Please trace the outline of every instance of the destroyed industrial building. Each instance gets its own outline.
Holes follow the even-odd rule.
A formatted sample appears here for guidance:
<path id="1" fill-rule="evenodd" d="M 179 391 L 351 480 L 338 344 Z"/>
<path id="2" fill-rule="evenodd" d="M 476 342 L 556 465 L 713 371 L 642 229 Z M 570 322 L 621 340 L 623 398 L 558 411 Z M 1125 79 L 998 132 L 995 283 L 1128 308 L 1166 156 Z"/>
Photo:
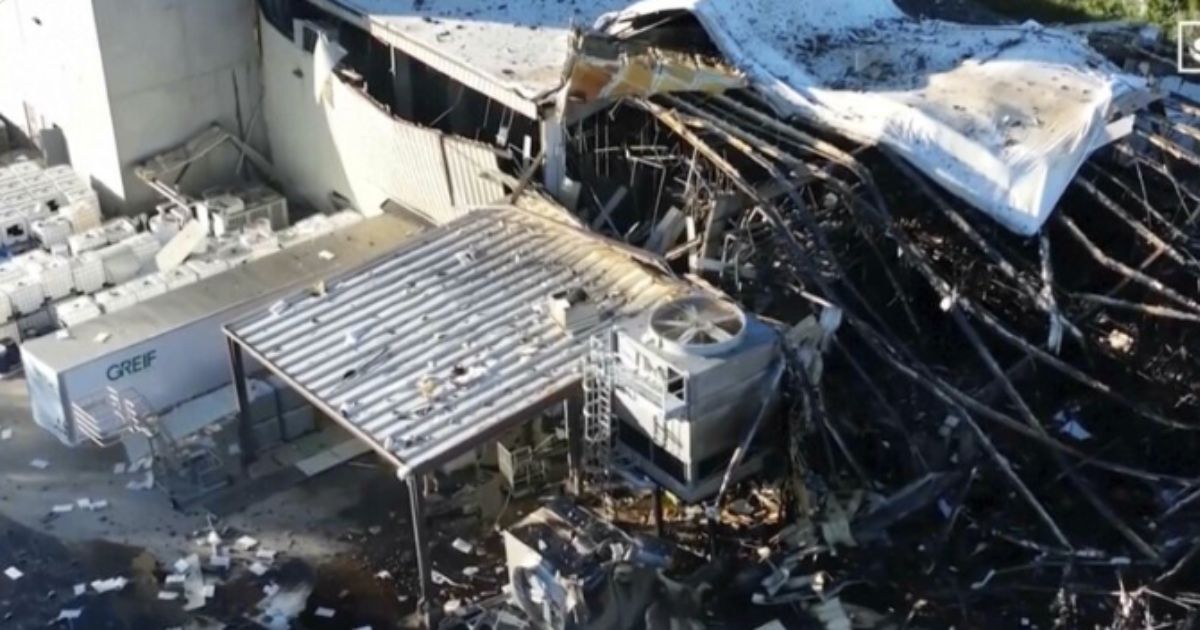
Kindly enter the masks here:
<path id="1" fill-rule="evenodd" d="M 1196 519 L 1200 474 L 1190 453 L 1200 446 L 1200 227 L 1200 86 L 1178 73 L 1170 43 L 1137 24 L 1054 29 L 1036 23 L 968 25 L 909 16 L 890 0 L 657 0 L 512 4 L 397 0 L 261 1 L 266 155 L 218 126 L 140 163 L 136 173 L 181 219 L 161 249 L 189 267 L 217 256 L 170 242 L 194 216 L 212 242 L 253 231 L 250 218 L 229 219 L 215 193 L 199 198 L 181 185 L 189 165 L 225 142 L 287 196 L 342 212 L 315 215 L 337 225 L 292 243 L 290 232 L 197 283 L 23 344 L 35 420 L 67 443 L 123 444 L 132 462 L 146 462 L 180 507 L 237 500 L 278 446 L 315 432 L 340 437 L 296 467 L 310 476 L 368 452 L 387 469 L 388 522 L 399 523 L 385 553 L 368 561 L 425 624 L 446 628 L 961 627 L 1191 627 L 1200 613 Z M 157 360 L 204 365 L 183 387 L 143 373 L 117 388 L 95 375 L 115 357 L 153 352 Z M 466 566 L 437 556 L 449 536 Z M 272 581 L 262 615 L 275 615 L 280 587 Z M 485 498 L 485 487 L 501 487 L 500 506 Z"/>

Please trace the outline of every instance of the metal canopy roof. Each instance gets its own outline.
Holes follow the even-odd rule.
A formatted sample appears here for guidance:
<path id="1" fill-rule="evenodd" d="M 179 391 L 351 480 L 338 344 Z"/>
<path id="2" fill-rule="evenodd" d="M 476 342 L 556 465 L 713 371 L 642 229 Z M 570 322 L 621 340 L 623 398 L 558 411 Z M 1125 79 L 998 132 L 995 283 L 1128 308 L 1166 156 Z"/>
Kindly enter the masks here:
<path id="1" fill-rule="evenodd" d="M 589 28 L 602 14 L 625 9 L 628 0 L 313 0 L 317 6 L 356 24 L 373 35 L 433 68 L 531 118 L 537 118 L 536 101 L 560 87 L 569 51 L 569 39 L 571 27 Z"/>
<path id="2" fill-rule="evenodd" d="M 545 308 L 548 297 L 565 290 L 582 289 L 609 319 L 639 312 L 686 291 L 685 284 L 634 260 L 618 246 L 582 230 L 515 208 L 490 208 L 477 211 L 413 239 L 389 257 L 327 282 L 323 296 L 308 292 L 289 297 L 269 309 L 225 326 L 227 334 L 259 361 L 292 383 L 303 395 L 395 463 L 403 476 L 427 471 L 489 440 L 578 385 L 589 330 L 571 336 L 549 317 Z"/>

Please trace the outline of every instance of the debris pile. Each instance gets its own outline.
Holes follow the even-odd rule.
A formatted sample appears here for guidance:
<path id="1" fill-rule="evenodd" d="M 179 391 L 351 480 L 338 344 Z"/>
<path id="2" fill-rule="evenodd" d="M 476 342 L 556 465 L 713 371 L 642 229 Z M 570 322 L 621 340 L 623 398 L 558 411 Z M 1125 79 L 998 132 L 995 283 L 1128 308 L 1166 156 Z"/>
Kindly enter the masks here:
<path id="1" fill-rule="evenodd" d="M 834 315 L 842 320 L 817 370 L 790 369 L 787 433 L 791 478 L 786 480 L 793 525 L 756 546 L 741 538 L 742 558 L 764 572 L 752 597 L 763 605 L 802 603 L 830 628 L 862 606 L 895 623 L 1036 626 L 1187 624 L 1196 611 L 1196 515 L 1200 476 L 1193 454 L 1200 445 L 1200 228 L 1195 221 L 1200 210 L 1200 104 L 1178 77 L 1149 76 L 1156 98 L 1137 113 L 1132 129 L 1085 161 L 1039 232 L 1019 234 L 946 191 L 888 148 L 858 144 L 837 133 L 782 119 L 755 90 L 631 97 L 570 129 L 571 160 L 582 180 L 581 213 L 593 226 L 635 244 L 649 243 L 679 270 L 700 275 L 762 315 L 787 324 Z M 1129 45 L 1122 49 L 1123 66 L 1144 74 L 1161 67 L 1162 55 Z M 664 242 L 661 227 L 669 221 L 686 226 Z"/>

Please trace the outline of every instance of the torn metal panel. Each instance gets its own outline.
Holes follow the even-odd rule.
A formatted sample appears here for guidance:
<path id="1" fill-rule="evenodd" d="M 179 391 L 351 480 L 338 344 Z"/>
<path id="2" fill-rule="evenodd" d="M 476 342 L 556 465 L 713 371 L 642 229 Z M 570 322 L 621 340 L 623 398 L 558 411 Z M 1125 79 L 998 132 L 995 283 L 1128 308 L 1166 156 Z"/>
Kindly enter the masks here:
<path id="1" fill-rule="evenodd" d="M 400 466 L 402 475 L 425 471 L 474 446 L 521 418 L 522 414 L 577 387 L 587 336 L 566 333 L 547 313 L 549 298 L 562 291 L 583 290 L 595 300 L 604 320 L 641 311 L 685 290 L 685 285 L 634 261 L 619 249 L 583 231 L 513 208 L 479 209 L 404 246 L 386 260 L 326 282 L 320 295 L 295 295 L 285 301 L 286 307 L 228 324 L 227 332 L 269 367 L 290 379 L 303 393 Z"/>
<path id="2" fill-rule="evenodd" d="M 503 186 L 494 178 L 487 177 L 488 174 L 501 172 L 496 151 L 489 145 L 453 136 L 443 136 L 442 143 L 447 174 L 449 179 L 452 206 L 459 210 L 492 204 L 501 201 L 505 194 Z"/>
<path id="3" fill-rule="evenodd" d="M 718 60 L 706 59 L 701 56 L 630 43 L 623 43 L 601 34 L 589 33 L 581 36 L 568 70 L 567 89 L 570 97 L 584 103 L 630 96 L 650 96 L 663 93 L 684 92 L 717 93 L 746 86 L 747 82 L 740 72 Z"/>

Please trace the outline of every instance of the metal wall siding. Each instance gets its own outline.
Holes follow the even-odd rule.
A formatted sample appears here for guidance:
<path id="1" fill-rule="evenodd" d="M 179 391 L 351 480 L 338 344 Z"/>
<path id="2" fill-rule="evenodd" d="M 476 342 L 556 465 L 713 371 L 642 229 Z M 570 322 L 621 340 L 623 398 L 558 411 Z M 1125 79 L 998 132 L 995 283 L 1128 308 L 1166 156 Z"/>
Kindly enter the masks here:
<path id="1" fill-rule="evenodd" d="M 501 201 L 505 195 L 504 188 L 498 182 L 479 176 L 484 172 L 499 172 L 499 166 L 496 154 L 488 145 L 463 138 L 444 136 L 443 143 L 446 168 L 449 179 L 453 206 L 461 213 L 465 208 L 491 205 Z"/>
<path id="2" fill-rule="evenodd" d="M 544 302 L 553 292 L 580 287 L 618 314 L 630 314 L 683 291 L 683 284 L 649 271 L 594 237 L 513 208 L 481 209 L 430 232 L 383 261 L 328 283 L 325 296 L 295 295 L 281 314 L 263 313 L 228 326 L 231 332 L 342 417 L 397 457 L 410 471 L 431 465 L 505 423 L 515 413 L 575 385 L 579 379 L 587 338 L 567 335 L 543 313 Z M 421 382 L 430 379 L 437 385 L 433 396 L 422 390 Z"/>
<path id="3" fill-rule="evenodd" d="M 344 152 L 345 167 L 348 173 L 360 174 L 384 195 L 433 217 L 444 214 L 453 206 L 446 174 L 440 132 L 393 118 L 355 88 L 335 79 L 332 83 L 332 111 L 338 127 L 357 135 L 351 145 L 365 149 Z"/>

